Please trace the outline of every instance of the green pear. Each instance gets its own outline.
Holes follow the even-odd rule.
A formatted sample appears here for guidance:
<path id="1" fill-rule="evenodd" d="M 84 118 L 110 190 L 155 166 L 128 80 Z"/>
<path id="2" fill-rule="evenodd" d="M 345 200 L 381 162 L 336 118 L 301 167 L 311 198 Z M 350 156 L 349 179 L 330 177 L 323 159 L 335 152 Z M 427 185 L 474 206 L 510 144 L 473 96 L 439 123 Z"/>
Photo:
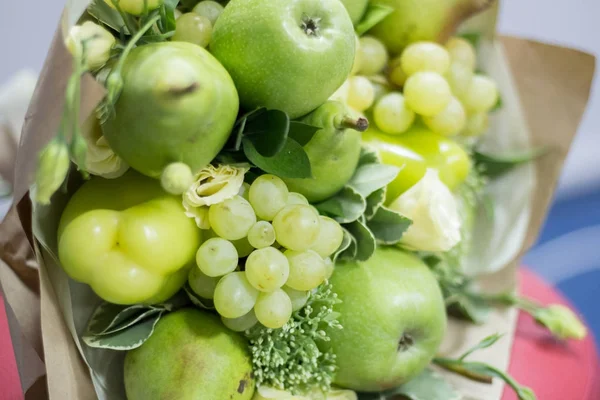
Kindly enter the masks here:
<path id="1" fill-rule="evenodd" d="M 124 382 L 128 400 L 162 400 L 166 399 L 189 400 L 250 400 L 253 396 L 255 383 L 253 378 L 251 361 L 246 342 L 240 335 L 229 330 L 222 324 L 218 316 L 195 309 L 184 309 L 166 315 L 157 324 L 153 334 L 142 346 L 127 353 L 124 368 Z"/>
<path id="2" fill-rule="evenodd" d="M 373 28 L 370 33 L 380 39 L 392 54 L 399 54 L 408 44 L 418 41 L 430 41 L 445 42 L 462 22 L 471 16 L 488 8 L 495 0 L 370 0 L 374 4 L 378 4 L 392 7 L 394 11 L 387 17 Z"/>
<path id="3" fill-rule="evenodd" d="M 301 193 L 311 202 L 320 202 L 340 191 L 353 175 L 359 161 L 361 146 L 361 132 L 367 129 L 368 121 L 363 117 L 355 118 L 347 107 L 341 103 L 334 101 L 328 101 L 303 119 L 305 123 L 322 128 L 304 145 L 304 149 L 310 160 L 313 178 L 299 179 L 283 178 L 290 191 Z"/>
<path id="4" fill-rule="evenodd" d="M 365 12 L 369 2 L 369 0 L 341 0 L 346 8 L 351 19 L 354 25 L 358 24 L 361 20 Z"/>
<path id="5" fill-rule="evenodd" d="M 419 374 L 431 361 L 439 347 L 445 334 L 447 319 L 443 296 L 435 277 L 426 265 L 416 256 L 393 247 L 379 247 L 372 258 L 365 262 L 350 262 L 338 264 L 330 281 L 341 302 L 333 308 L 340 314 L 339 320 L 344 329 L 329 329 L 330 345 L 336 356 L 338 369 L 335 380 L 337 385 L 359 391 L 381 391 L 401 385 Z"/>

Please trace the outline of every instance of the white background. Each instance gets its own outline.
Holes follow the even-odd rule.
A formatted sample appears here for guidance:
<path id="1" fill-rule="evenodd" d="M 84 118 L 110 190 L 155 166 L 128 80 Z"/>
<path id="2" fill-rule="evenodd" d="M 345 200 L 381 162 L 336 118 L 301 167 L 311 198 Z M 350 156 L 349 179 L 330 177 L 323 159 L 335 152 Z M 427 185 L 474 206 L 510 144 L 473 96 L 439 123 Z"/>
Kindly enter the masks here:
<path id="1" fill-rule="evenodd" d="M 502 9 L 499 27 L 501 33 L 531 38 L 581 49 L 596 55 L 600 55 L 600 0 L 502 0 Z M 25 68 L 38 72 L 42 65 L 65 0 L 1 0 L 0 22 L 0 86 L 19 70 Z M 600 138 L 597 132 L 600 128 L 600 84 L 596 80 L 590 104 L 564 171 L 558 196 L 564 197 L 600 187 L 600 157 L 598 153 Z"/>

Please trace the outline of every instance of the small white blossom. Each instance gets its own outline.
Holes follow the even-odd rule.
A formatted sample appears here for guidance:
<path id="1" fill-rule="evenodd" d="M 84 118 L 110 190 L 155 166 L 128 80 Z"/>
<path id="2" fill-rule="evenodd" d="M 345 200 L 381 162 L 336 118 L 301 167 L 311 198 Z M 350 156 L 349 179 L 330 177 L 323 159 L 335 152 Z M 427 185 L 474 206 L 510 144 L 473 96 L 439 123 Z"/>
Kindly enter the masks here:
<path id="1" fill-rule="evenodd" d="M 115 44 L 116 40 L 110 32 L 101 26 L 91 21 L 87 21 L 80 25 L 76 25 L 72 27 L 66 40 L 66 45 L 71 54 L 78 56 L 84 56 L 85 67 L 91 70 L 96 70 L 105 64 L 109 59 L 111 50 Z"/>
<path id="2" fill-rule="evenodd" d="M 87 145 L 86 158 L 86 169 L 89 173 L 109 179 L 117 178 L 123 175 L 129 168 L 128 164 L 113 151 L 103 134 L 98 120 L 92 115 L 85 123 L 82 129 L 82 136 Z"/>
<path id="3" fill-rule="evenodd" d="M 415 250 L 437 252 L 444 252 L 449 250 L 459 243 L 461 239 L 461 220 L 458 211 L 458 205 L 453 195 L 446 185 L 441 181 L 436 170 L 428 169 L 424 177 L 416 184 L 400 196 L 390 205 L 390 209 L 394 210 L 411 219 L 413 222 L 402 238 L 400 245 Z"/>

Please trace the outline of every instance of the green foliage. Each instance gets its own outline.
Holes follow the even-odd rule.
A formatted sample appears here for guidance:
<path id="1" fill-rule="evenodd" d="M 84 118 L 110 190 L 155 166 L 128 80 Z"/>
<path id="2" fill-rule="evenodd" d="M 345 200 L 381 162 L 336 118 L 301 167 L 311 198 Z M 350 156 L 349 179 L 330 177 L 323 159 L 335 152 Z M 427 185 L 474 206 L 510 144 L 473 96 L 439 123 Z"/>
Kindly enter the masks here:
<path id="1" fill-rule="evenodd" d="M 489 154 L 477 151 L 474 152 L 473 157 L 476 165 L 481 171 L 483 175 L 492 179 L 499 177 L 510 171 L 516 167 L 534 160 L 546 154 L 548 150 L 539 148 L 522 151 L 509 152 L 500 154 Z"/>
<path id="2" fill-rule="evenodd" d="M 369 3 L 367 9 L 363 18 L 360 23 L 356 26 L 355 30 L 358 35 L 361 36 L 380 22 L 393 12 L 395 8 L 380 4 Z"/>

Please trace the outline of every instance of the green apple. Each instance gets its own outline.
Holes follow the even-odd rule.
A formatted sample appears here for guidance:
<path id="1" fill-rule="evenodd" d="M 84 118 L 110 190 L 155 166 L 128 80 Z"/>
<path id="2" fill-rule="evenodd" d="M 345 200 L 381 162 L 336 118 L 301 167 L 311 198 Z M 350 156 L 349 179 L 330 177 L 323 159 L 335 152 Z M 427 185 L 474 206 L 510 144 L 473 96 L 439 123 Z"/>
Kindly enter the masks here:
<path id="1" fill-rule="evenodd" d="M 356 25 L 360 22 L 365 12 L 369 2 L 369 0 L 341 0 L 347 10 L 352 21 Z"/>
<path id="2" fill-rule="evenodd" d="M 209 164 L 226 143 L 237 116 L 239 106 L 237 92 L 229 74 L 208 51 L 194 44 L 183 42 L 162 42 L 136 47 L 127 58 L 122 72 L 123 90 L 116 103 L 114 113 L 102 126 L 103 132 L 113 150 L 131 166 L 145 175 L 158 178 L 166 166 L 174 162 L 184 162 L 195 172 Z"/>
<path id="3" fill-rule="evenodd" d="M 340 314 L 339 320 L 344 329 L 331 329 L 327 332 L 331 338 L 331 346 L 337 358 L 338 369 L 335 380 L 337 385 L 359 391 L 381 391 L 401 385 L 417 375 L 429 364 L 439 347 L 445 334 L 447 319 L 444 301 L 441 291 L 433 274 L 423 262 L 414 255 L 392 247 L 380 247 L 367 262 L 350 262 L 338 264 L 330 281 L 341 302 L 333 308 Z"/>
<path id="4" fill-rule="evenodd" d="M 372 4 L 378 4 L 392 7 L 395 11 L 373 28 L 370 33 L 382 40 L 392 55 L 399 54 L 408 44 L 418 41 L 432 41 L 445 42 L 455 31 L 458 26 L 467 18 L 489 7 L 495 0 L 370 0 Z"/>
<path id="5" fill-rule="evenodd" d="M 231 400 L 250 400 L 254 393 L 254 383 L 251 360 L 247 345 L 242 336 L 227 329 L 221 322 L 218 316 L 195 309 L 183 309 L 167 315 L 159 321 L 152 335 L 142 346 L 127 353 L 124 365 L 124 382 L 128 400 L 210 400 L 224 399 Z"/>
<path id="6" fill-rule="evenodd" d="M 200 244 L 201 234 L 194 221 L 185 215 L 180 196 L 170 195 L 163 191 L 158 181 L 131 170 L 122 177 L 110 180 L 96 177 L 85 183 L 71 198 L 61 217 L 58 234 L 58 255 L 64 269 L 71 278 L 89 285 L 104 300 L 115 304 L 159 303 L 169 298 L 181 288 L 187 279 L 188 266 L 195 262 L 195 254 Z"/>
<path id="7" fill-rule="evenodd" d="M 322 105 L 342 84 L 350 73 L 354 61 L 355 47 L 355 36 L 352 23 L 340 0 L 231 0 L 215 24 L 210 49 L 213 55 L 222 63 L 232 76 L 239 94 L 241 105 L 247 109 L 263 106 L 287 112 L 292 119 L 302 116 Z"/>

